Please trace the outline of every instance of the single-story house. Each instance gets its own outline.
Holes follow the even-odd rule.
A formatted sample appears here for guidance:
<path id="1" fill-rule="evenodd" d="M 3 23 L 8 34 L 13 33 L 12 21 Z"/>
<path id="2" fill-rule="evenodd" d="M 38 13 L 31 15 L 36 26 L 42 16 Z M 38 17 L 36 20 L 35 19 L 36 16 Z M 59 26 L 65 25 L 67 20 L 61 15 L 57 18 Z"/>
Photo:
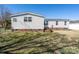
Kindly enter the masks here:
<path id="1" fill-rule="evenodd" d="M 69 19 L 44 19 L 46 20 L 48 24 L 47 23 L 48 26 L 46 27 L 51 28 L 54 29 L 52 28 L 59 29 L 68 29 L 69 25 Z"/>
<path id="2" fill-rule="evenodd" d="M 37 14 L 29 12 L 24 12 L 26 13 L 18 13 L 11 16 L 11 24 L 12 30 L 44 30 L 45 28 L 58 29 L 78 29 L 79 27 L 79 21 L 71 21 L 68 19 L 46 19 L 44 16 Z"/>
<path id="3" fill-rule="evenodd" d="M 11 16 L 11 26 L 13 30 L 43 30 L 44 28 L 44 18 L 45 20 L 44 16 L 43 16 L 29 12 L 25 12 L 27 13 L 18 13 L 14 15 Z"/>

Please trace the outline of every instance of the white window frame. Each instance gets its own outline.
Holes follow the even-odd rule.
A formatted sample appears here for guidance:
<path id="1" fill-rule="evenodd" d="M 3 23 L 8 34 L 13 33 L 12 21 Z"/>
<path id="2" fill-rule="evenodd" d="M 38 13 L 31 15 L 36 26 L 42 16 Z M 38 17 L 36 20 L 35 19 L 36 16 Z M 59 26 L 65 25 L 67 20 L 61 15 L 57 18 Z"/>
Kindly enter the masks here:
<path id="1" fill-rule="evenodd" d="M 24 22 L 31 22 L 32 22 L 32 17 L 30 17 L 24 17 Z M 25 18 L 26 18 L 26 21 L 25 20 Z"/>

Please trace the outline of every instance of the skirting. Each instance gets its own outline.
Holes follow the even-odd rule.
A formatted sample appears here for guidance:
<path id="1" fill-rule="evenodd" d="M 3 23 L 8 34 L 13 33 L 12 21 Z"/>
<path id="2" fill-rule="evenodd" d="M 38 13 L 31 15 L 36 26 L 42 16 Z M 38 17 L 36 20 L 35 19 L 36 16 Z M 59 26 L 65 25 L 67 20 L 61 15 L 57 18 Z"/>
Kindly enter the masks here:
<path id="1" fill-rule="evenodd" d="M 43 31 L 43 29 L 12 29 L 12 31 Z"/>

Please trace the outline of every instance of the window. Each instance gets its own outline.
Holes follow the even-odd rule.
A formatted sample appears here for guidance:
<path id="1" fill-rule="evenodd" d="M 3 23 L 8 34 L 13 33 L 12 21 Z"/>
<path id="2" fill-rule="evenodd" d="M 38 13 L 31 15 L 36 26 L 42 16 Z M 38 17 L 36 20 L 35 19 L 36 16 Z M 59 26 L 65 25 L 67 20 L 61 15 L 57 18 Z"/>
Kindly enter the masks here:
<path id="1" fill-rule="evenodd" d="M 32 17 L 24 17 L 24 22 L 31 22 L 32 21 Z"/>
<path id="2" fill-rule="evenodd" d="M 65 26 L 67 22 L 65 20 L 64 24 Z"/>
<path id="3" fill-rule="evenodd" d="M 56 25 L 58 25 L 58 21 L 56 21 Z"/>
<path id="4" fill-rule="evenodd" d="M 27 17 L 24 17 L 24 22 L 27 22 Z"/>
<path id="5" fill-rule="evenodd" d="M 13 18 L 13 22 L 17 22 L 17 19 L 15 18 Z"/>
<path id="6" fill-rule="evenodd" d="M 31 22 L 32 21 L 32 17 L 28 17 L 28 21 Z"/>

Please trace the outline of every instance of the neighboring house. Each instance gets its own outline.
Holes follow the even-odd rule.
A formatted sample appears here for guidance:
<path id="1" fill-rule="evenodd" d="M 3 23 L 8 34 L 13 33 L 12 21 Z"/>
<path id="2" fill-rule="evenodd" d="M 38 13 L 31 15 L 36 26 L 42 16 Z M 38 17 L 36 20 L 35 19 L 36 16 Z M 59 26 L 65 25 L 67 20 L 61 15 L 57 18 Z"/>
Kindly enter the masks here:
<path id="1" fill-rule="evenodd" d="M 79 20 L 73 20 L 71 21 L 70 21 L 69 25 L 69 29 L 78 30 L 79 30 Z"/>
<path id="2" fill-rule="evenodd" d="M 11 25 L 13 30 L 43 30 L 44 28 L 44 17 L 40 15 L 28 12 L 24 13 L 19 13 L 11 16 Z"/>
<path id="3" fill-rule="evenodd" d="M 48 24 L 47 25 L 49 26 L 46 26 L 50 28 L 61 29 L 68 29 L 69 25 L 69 19 L 44 19 L 46 20 Z"/>

